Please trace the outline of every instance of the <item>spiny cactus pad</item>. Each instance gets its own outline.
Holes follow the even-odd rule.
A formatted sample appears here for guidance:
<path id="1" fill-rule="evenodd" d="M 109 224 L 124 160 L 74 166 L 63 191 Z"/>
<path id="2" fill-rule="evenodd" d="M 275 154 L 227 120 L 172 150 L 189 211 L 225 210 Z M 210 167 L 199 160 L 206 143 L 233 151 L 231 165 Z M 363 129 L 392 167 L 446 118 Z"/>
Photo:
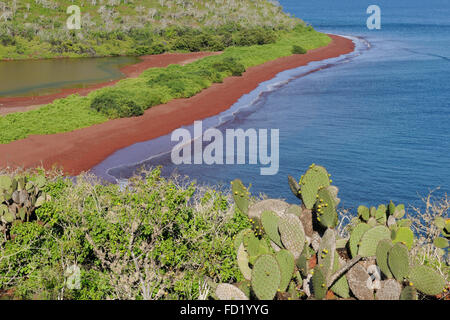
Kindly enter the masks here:
<path id="1" fill-rule="evenodd" d="M 279 289 L 282 291 L 286 290 L 292 278 L 294 272 L 295 266 L 294 256 L 287 250 L 281 250 L 275 254 L 281 273 L 281 280 Z"/>
<path id="2" fill-rule="evenodd" d="M 413 232 L 410 228 L 406 227 L 400 227 L 396 230 L 395 234 L 395 238 L 391 241 L 394 243 L 402 243 L 406 245 L 408 249 L 411 249 L 413 245 L 414 240 L 414 236 Z"/>
<path id="3" fill-rule="evenodd" d="M 418 299 L 417 295 L 417 291 L 414 287 L 410 286 L 407 286 L 403 288 L 403 289 L 400 296 L 400 300 L 416 300 Z"/>
<path id="4" fill-rule="evenodd" d="M 358 214 L 358 217 L 362 220 L 366 222 L 369 220 L 370 216 L 370 212 L 368 207 L 361 205 L 360 205 L 357 210 Z"/>
<path id="5" fill-rule="evenodd" d="M 350 291 L 346 275 L 344 273 L 330 288 L 334 293 L 342 298 L 346 299 L 350 297 Z M 341 265 L 337 251 L 335 254 L 334 263 L 332 274 L 338 271 L 341 266 Z"/>
<path id="6" fill-rule="evenodd" d="M 232 193 L 234 201 L 239 210 L 243 213 L 246 214 L 248 213 L 249 200 L 249 196 L 247 188 L 243 185 L 242 181 L 238 179 L 235 179 L 235 180 L 231 182 L 232 186 Z"/>
<path id="7" fill-rule="evenodd" d="M 444 249 L 448 247 L 449 246 L 448 241 L 446 238 L 440 237 L 438 237 L 434 239 L 433 243 L 437 248 Z"/>
<path id="8" fill-rule="evenodd" d="M 281 272 L 277 261 L 275 257 L 271 255 L 261 255 L 256 261 L 252 273 L 252 277 L 251 282 L 253 291 L 257 297 L 261 300 L 272 300 L 275 296 L 280 286 L 281 280 Z"/>
<path id="9" fill-rule="evenodd" d="M 315 208 L 317 215 L 317 219 L 322 226 L 327 228 L 331 228 L 336 226 L 338 222 L 338 217 L 335 206 L 335 201 L 331 192 L 327 188 L 323 188 L 318 191 L 318 200 L 315 206 Z"/>
<path id="10" fill-rule="evenodd" d="M 373 290 L 367 286 L 367 281 L 370 277 L 368 273 L 364 267 L 359 263 L 357 263 L 348 271 L 347 276 L 349 286 L 353 294 L 357 299 L 362 300 L 374 300 Z"/>
<path id="11" fill-rule="evenodd" d="M 293 254 L 296 260 L 301 254 L 303 250 L 305 242 L 305 235 L 303 226 L 299 218 L 292 214 L 286 214 L 281 217 L 278 225 L 280 234 L 281 240 L 285 248 Z"/>
<path id="12" fill-rule="evenodd" d="M 352 257 L 354 257 L 358 254 L 358 250 L 359 244 L 364 233 L 368 231 L 371 227 L 367 224 L 363 223 L 359 223 L 351 232 L 351 233 L 349 241 L 349 246 L 350 252 Z"/>
<path id="13" fill-rule="evenodd" d="M 327 280 L 332 272 L 334 264 L 336 247 L 336 235 L 333 229 L 327 229 L 323 236 L 319 246 L 318 254 L 318 263 L 321 268 L 324 275 Z"/>
<path id="14" fill-rule="evenodd" d="M 387 280 L 381 281 L 381 285 L 379 290 L 377 290 L 376 295 L 377 300 L 399 300 L 401 294 L 402 288 L 402 287 L 399 282 L 393 279 L 391 279 Z"/>
<path id="15" fill-rule="evenodd" d="M 301 195 L 303 203 L 308 209 L 312 209 L 317 200 L 317 194 L 320 188 L 328 187 L 330 184 L 329 175 L 326 169 L 322 166 L 312 165 L 307 171 L 300 181 Z"/>
<path id="16" fill-rule="evenodd" d="M 319 300 L 321 300 L 325 298 L 328 290 L 327 285 L 326 286 L 327 281 L 322 269 L 319 265 L 314 268 L 314 273 L 311 279 L 314 297 Z"/>
<path id="17" fill-rule="evenodd" d="M 233 285 L 229 284 L 219 284 L 216 289 L 215 294 L 219 300 L 249 300 L 249 299 L 240 289 Z"/>
<path id="18" fill-rule="evenodd" d="M 283 215 L 286 210 L 290 205 L 287 203 L 281 200 L 273 199 L 269 199 L 261 201 L 260 201 L 249 207 L 248 214 L 249 219 L 254 219 L 252 220 L 260 221 L 261 217 L 261 214 L 265 211 L 271 211 L 273 212 L 280 217 Z"/>
<path id="19" fill-rule="evenodd" d="M 446 284 L 445 279 L 430 267 L 422 265 L 411 267 L 409 278 L 415 288 L 425 294 L 430 295 L 436 295 L 442 292 Z"/>
<path id="20" fill-rule="evenodd" d="M 388 278 L 392 278 L 393 276 L 390 270 L 388 263 L 388 254 L 389 250 L 393 247 L 392 241 L 388 239 L 384 239 L 379 242 L 376 251 L 376 262 L 378 266 L 384 275 Z"/>
<path id="21" fill-rule="evenodd" d="M 272 211 L 264 211 L 261 215 L 261 222 L 264 230 L 267 235 L 269 236 L 270 240 L 274 242 L 277 246 L 282 247 L 282 244 L 279 232 L 278 231 L 278 223 L 280 218 Z"/>
<path id="22" fill-rule="evenodd" d="M 409 259 L 408 250 L 406 246 L 400 243 L 395 243 L 388 253 L 388 262 L 389 268 L 397 281 L 402 281 L 408 276 L 409 272 Z"/>
<path id="23" fill-rule="evenodd" d="M 289 175 L 288 177 L 288 181 L 290 188 L 292 192 L 297 198 L 301 199 L 300 186 L 297 182 L 296 179 Z"/>
<path id="24" fill-rule="evenodd" d="M 358 254 L 362 256 L 362 257 L 366 257 L 375 256 L 377 247 L 379 242 L 384 239 L 390 239 L 391 233 L 387 227 L 383 226 L 376 226 L 366 231 L 363 235 L 361 239 L 358 251 Z"/>
<path id="25" fill-rule="evenodd" d="M 240 246 L 243 241 L 245 235 L 249 233 L 253 233 L 254 232 L 250 229 L 245 229 L 243 230 L 242 230 L 235 236 L 234 241 L 234 246 L 237 252 Z"/>
<path id="26" fill-rule="evenodd" d="M 246 280 L 251 280 L 251 277 L 252 271 L 249 266 L 249 256 L 242 242 L 237 253 L 237 260 L 238 266 L 242 274 Z"/>

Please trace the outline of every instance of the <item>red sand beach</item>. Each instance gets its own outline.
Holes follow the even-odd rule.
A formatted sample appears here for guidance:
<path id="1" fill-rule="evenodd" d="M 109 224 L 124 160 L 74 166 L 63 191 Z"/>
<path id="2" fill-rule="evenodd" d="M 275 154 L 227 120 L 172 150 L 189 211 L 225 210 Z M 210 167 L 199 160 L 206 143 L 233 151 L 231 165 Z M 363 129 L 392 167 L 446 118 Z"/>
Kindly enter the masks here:
<path id="1" fill-rule="evenodd" d="M 39 166 L 50 168 L 54 165 L 61 166 L 66 174 L 76 175 L 93 167 L 118 150 L 135 143 L 152 139 L 169 133 L 183 125 L 191 124 L 196 120 L 202 119 L 218 114 L 232 106 L 241 96 L 254 90 L 260 83 L 271 79 L 282 71 L 299 67 L 307 64 L 312 61 L 317 61 L 335 57 L 352 52 L 354 48 L 353 42 L 346 38 L 330 35 L 333 40 L 328 46 L 309 51 L 306 55 L 294 55 L 277 59 L 248 69 L 242 77 L 229 77 L 222 83 L 214 85 L 193 97 L 186 99 L 176 99 L 166 104 L 153 107 L 147 110 L 143 116 L 139 117 L 113 120 L 86 128 L 70 132 L 51 135 L 33 136 L 4 145 L 0 145 L 0 166 L 8 166 L 29 168 Z M 130 71 L 130 75 L 139 70 Z"/>

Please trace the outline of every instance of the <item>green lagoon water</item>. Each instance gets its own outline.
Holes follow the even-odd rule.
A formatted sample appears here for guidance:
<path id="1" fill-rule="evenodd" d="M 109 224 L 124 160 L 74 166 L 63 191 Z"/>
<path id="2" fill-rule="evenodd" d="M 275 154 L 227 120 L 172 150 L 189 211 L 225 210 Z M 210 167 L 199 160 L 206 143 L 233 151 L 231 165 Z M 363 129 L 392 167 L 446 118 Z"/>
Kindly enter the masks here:
<path id="1" fill-rule="evenodd" d="M 136 63 L 140 61 L 137 57 L 107 57 L 105 58 L 71 58 L 57 59 L 17 61 L 0 61 L 0 97 L 42 95 L 54 93 L 64 88 L 82 88 L 93 84 L 122 78 L 124 75 L 119 69 L 125 66 Z"/>

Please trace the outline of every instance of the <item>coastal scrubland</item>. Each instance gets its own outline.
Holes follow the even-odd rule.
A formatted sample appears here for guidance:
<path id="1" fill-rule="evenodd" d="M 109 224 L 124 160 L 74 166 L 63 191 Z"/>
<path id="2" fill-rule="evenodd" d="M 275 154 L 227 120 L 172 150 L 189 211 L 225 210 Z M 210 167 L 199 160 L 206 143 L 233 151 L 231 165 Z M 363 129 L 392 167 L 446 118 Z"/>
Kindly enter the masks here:
<path id="1" fill-rule="evenodd" d="M 57 1 L 49 0 L 2 0 L 0 6 L 0 59 L 15 59 L 125 55 L 159 54 L 168 51 L 219 51 L 231 45 L 244 45 L 272 36 L 275 30 L 289 30 L 302 21 L 284 12 L 278 2 L 262 0 L 253 1 L 247 0 L 182 1 L 166 0 L 94 0 L 75 2 L 68 0 Z M 65 27 L 68 17 L 67 8 L 72 5 L 79 5 L 81 12 L 81 30 L 69 30 Z"/>
<path id="2" fill-rule="evenodd" d="M 394 289 L 392 297 L 404 299 L 445 299 L 450 273 L 446 252 L 449 225 L 448 214 L 450 200 L 426 197 L 423 208 L 415 208 L 387 202 L 374 209 L 361 206 L 356 210 L 338 207 L 336 187 L 319 189 L 318 194 L 322 208 L 311 204 L 316 201 L 315 192 L 309 192 L 311 175 L 318 166 L 314 166 L 306 172 L 299 185 L 290 180 L 291 188 L 298 196 L 297 186 L 302 190 L 301 202 L 289 204 L 284 201 L 249 195 L 247 188 L 235 179 L 231 188 L 201 186 L 185 178 L 174 176 L 163 178 L 159 168 L 142 172 L 130 179 L 128 185 L 101 184 L 93 175 L 82 175 L 73 180 L 65 178 L 57 171 L 14 171 L 3 169 L 0 175 L 0 294 L 5 298 L 48 299 L 230 299 L 244 298 L 261 299 L 322 299 L 324 280 L 311 293 L 305 283 L 312 281 L 312 286 L 317 286 L 315 275 L 323 272 L 330 262 L 326 258 L 332 248 L 339 265 L 356 260 L 367 269 L 376 260 L 382 271 L 379 279 L 384 287 Z M 348 268 L 335 284 L 326 289 L 328 298 L 374 298 L 374 291 L 352 286 L 352 268 Z M 283 277 L 282 282 L 272 270 L 266 281 L 271 285 L 275 282 L 274 291 L 267 293 L 258 287 L 259 258 L 278 261 Z M 389 267 L 382 263 L 383 251 L 377 252 L 379 243 L 402 253 Z M 301 241 L 302 254 L 291 264 L 297 251 L 297 235 Z M 286 239 L 284 227 L 293 228 L 292 239 Z M 336 242 L 319 241 L 331 232 Z M 294 219 L 293 223 L 283 226 L 283 219 Z M 383 290 L 377 288 L 376 297 L 381 299 Z M 421 277 L 422 273 L 431 277 L 424 281 Z M 324 196 L 328 191 L 332 191 L 331 197 Z M 288 183 L 283 188 L 290 193 Z M 418 267 L 421 274 L 413 274 Z M 297 231 L 296 224 L 303 225 Z"/>

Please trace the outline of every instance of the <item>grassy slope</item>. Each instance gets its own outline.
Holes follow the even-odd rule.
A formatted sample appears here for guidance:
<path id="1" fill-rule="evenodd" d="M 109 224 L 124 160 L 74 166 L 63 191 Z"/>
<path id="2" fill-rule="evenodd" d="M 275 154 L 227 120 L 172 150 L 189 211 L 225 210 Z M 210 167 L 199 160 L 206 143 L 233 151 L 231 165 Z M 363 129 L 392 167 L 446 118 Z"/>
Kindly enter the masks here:
<path id="1" fill-rule="evenodd" d="M 59 100 L 38 109 L 22 113 L 10 114 L 0 118 L 0 143 L 5 144 L 35 134 L 51 134 L 70 131 L 108 121 L 107 117 L 91 109 L 90 105 L 93 98 L 100 93 L 112 88 L 105 88 L 90 93 L 87 97 L 73 96 Z M 304 28 L 299 31 L 287 32 L 274 44 L 246 47 L 231 47 L 226 49 L 223 55 L 204 58 L 192 64 L 180 68 L 180 72 L 194 68 L 206 67 L 215 61 L 224 57 L 233 57 L 240 60 L 247 67 L 249 67 L 292 54 L 292 45 L 297 44 L 309 49 L 326 45 L 331 41 L 329 37 L 313 30 Z M 177 96 L 163 88 L 155 88 L 148 84 L 156 72 L 161 74 L 162 68 L 154 68 L 145 72 L 139 77 L 135 79 L 124 79 L 113 88 L 126 90 L 128 96 L 136 96 L 137 102 L 145 105 L 146 108 L 159 102 L 168 102 Z M 154 94 L 164 95 L 155 103 L 151 103 Z M 197 92 L 202 89 L 196 87 Z M 212 84 L 207 83 L 205 87 Z M 228 76 L 224 73 L 223 77 Z"/>
<path id="2" fill-rule="evenodd" d="M 202 1 L 144 0 L 96 0 L 96 5 L 91 4 L 95 1 L 47 0 L 23 0 L 19 1 L 5 0 L 0 3 L 0 17 L 4 14 L 8 16 L 7 21 L 0 24 L 0 59 L 46 58 L 58 56 L 75 57 L 83 56 L 126 55 L 134 54 L 138 42 L 129 33 L 133 30 L 152 30 L 154 37 L 153 42 L 165 42 L 164 31 L 173 26 L 181 27 L 198 28 L 202 27 L 213 28 L 231 24 L 237 24 L 249 27 L 290 28 L 302 20 L 292 18 L 283 12 L 281 8 L 265 0 L 237 0 L 233 1 L 217 0 Z M 67 8 L 73 4 L 81 6 L 81 30 L 73 32 L 66 29 L 66 21 L 69 16 L 66 12 Z M 97 35 L 109 33 L 115 36 L 103 38 Z M 117 38 L 117 32 L 122 35 Z"/>

